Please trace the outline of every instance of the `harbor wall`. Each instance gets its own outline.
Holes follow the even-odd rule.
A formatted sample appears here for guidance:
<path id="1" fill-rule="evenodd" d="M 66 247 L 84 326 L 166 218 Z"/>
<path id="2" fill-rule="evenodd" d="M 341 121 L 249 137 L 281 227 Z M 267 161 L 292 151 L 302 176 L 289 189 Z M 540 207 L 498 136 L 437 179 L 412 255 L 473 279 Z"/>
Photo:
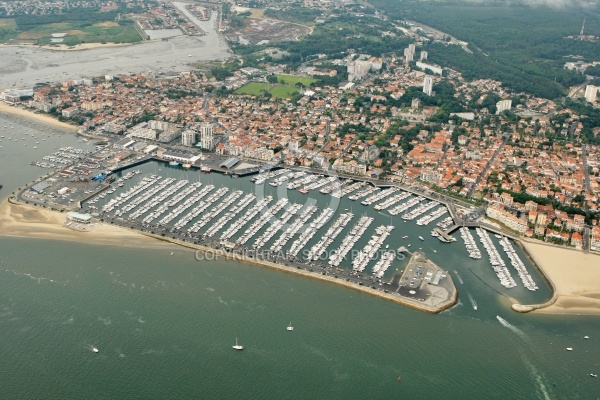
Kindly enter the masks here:
<path id="1" fill-rule="evenodd" d="M 550 299 L 544 303 L 525 305 L 516 303 L 512 304 L 511 308 L 516 312 L 525 313 L 544 308 L 548 307 L 552 305 L 557 301 L 558 297 L 558 292 L 556 287 L 552 280 L 549 278 L 539 266 L 540 264 L 535 258 L 522 243 L 523 239 L 519 240 L 516 240 L 517 245 L 523 250 L 541 276 L 544 278 L 549 285 L 552 291 L 552 295 Z"/>
<path id="2" fill-rule="evenodd" d="M 142 234 L 156 239 L 173 243 L 181 246 L 211 254 L 228 259 L 245 263 L 274 269 L 285 272 L 342 286 L 391 301 L 417 310 L 433 314 L 437 314 L 450 308 L 456 304 L 457 298 L 457 291 L 454 291 L 452 298 L 441 304 L 436 307 L 429 307 L 404 297 L 385 292 L 376 288 L 361 285 L 330 276 L 331 275 L 324 275 L 306 270 L 299 267 L 293 267 L 258 259 L 205 246 L 186 242 L 145 232 L 139 232 Z"/>

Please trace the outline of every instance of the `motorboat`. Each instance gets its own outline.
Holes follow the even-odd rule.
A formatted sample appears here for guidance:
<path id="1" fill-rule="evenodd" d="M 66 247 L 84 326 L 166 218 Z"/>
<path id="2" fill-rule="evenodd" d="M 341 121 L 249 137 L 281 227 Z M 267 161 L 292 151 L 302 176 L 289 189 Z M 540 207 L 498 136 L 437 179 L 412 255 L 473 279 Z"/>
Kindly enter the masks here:
<path id="1" fill-rule="evenodd" d="M 567 351 L 571 351 L 574 349 L 570 347 L 567 347 L 566 349 Z"/>
<path id="2" fill-rule="evenodd" d="M 290 321 L 290 323 L 286 329 L 288 330 L 286 331 L 293 331 L 294 329 L 294 328 L 291 323 Z"/>
<path id="3" fill-rule="evenodd" d="M 92 351 L 95 353 L 99 353 L 99 349 L 95 347 L 92 347 Z"/>

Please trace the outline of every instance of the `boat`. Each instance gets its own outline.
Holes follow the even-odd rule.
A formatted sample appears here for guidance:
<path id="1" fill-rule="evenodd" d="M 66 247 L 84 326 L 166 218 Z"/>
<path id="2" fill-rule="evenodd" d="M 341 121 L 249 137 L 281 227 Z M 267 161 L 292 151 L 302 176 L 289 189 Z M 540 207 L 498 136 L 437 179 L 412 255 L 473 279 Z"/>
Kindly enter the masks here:
<path id="1" fill-rule="evenodd" d="M 303 194 L 307 194 L 309 191 L 305 188 L 302 188 L 298 189 L 298 193 L 299 192 Z"/>
<path id="2" fill-rule="evenodd" d="M 236 338 L 236 343 L 232 348 L 236 350 L 243 350 L 243 346 L 238 344 L 237 337 Z"/>
<path id="3" fill-rule="evenodd" d="M 170 163 L 169 161 L 169 166 L 177 166 L 181 165 L 179 163 L 175 161 L 171 161 Z"/>
<path id="4" fill-rule="evenodd" d="M 182 167 L 185 169 L 190 169 L 191 167 L 191 165 L 186 163 L 187 164 L 183 164 Z"/>
<path id="5" fill-rule="evenodd" d="M 566 349 L 567 351 L 571 351 L 574 349 L 570 347 L 567 347 Z"/>
<path id="6" fill-rule="evenodd" d="M 419 236 L 419 239 L 422 241 L 424 241 L 424 238 L 421 236 Z"/>
<path id="7" fill-rule="evenodd" d="M 92 347 L 92 351 L 95 353 L 99 353 L 99 349 L 95 347 Z"/>
<path id="8" fill-rule="evenodd" d="M 597 376 L 597 374 L 592 373 L 588 374 L 592 377 L 596 378 Z"/>
<path id="9" fill-rule="evenodd" d="M 170 255 L 173 256 L 174 254 L 174 252 L 171 252 Z"/>
<path id="10" fill-rule="evenodd" d="M 584 336 L 584 339 L 589 339 L 589 336 Z M 2 187 L 0 184 L 0 189 Z"/>
<path id="11" fill-rule="evenodd" d="M 210 168 L 206 166 L 201 166 L 200 171 L 205 173 L 209 173 L 211 172 L 211 168 Z"/>
<path id="12" fill-rule="evenodd" d="M 294 329 L 294 328 L 291 323 L 291 321 L 289 325 L 286 329 L 288 330 L 286 331 L 293 331 Z"/>

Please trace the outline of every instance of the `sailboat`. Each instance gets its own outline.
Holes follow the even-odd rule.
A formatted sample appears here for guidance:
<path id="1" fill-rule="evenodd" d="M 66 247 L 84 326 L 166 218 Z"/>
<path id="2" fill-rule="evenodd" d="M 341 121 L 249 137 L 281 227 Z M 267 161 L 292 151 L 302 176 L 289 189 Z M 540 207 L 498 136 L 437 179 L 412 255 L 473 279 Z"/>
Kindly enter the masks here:
<path id="1" fill-rule="evenodd" d="M 243 346 L 238 344 L 237 337 L 236 338 L 236 343 L 232 348 L 236 350 L 243 350 Z"/>
<path id="2" fill-rule="evenodd" d="M 293 331 L 294 329 L 294 328 L 291 323 L 291 320 L 290 323 L 288 327 L 286 328 L 288 332 L 289 331 Z"/>

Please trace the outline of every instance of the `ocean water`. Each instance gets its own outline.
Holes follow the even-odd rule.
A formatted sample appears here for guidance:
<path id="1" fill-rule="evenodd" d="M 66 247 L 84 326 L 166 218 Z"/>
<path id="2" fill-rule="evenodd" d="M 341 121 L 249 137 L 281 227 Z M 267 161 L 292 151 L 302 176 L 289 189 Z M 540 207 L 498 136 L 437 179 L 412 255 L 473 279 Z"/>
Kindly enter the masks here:
<path id="1" fill-rule="evenodd" d="M 510 309 L 510 300 L 495 291 L 497 280 L 488 266 L 468 258 L 460 240 L 450 247 L 427 240 L 424 244 L 438 251 L 427 255 L 454 274 L 460 301 L 455 307 L 438 315 L 425 314 L 357 291 L 260 267 L 223 260 L 196 261 L 191 250 L 146 249 L 0 236 L 0 369 L 3 398 L 24 399 L 284 398 L 289 399 L 325 398 L 496 399 L 596 399 L 600 392 L 600 381 L 588 375 L 600 372 L 600 321 L 597 317 L 547 316 L 514 313 Z M 12 125 L 11 136 L 41 131 L 55 133 L 36 150 L 19 141 L 0 139 L 1 198 L 24 183 L 47 172 L 28 163 L 64 145 L 89 146 L 72 136 L 13 117 L 0 116 L 0 136 L 4 125 Z M 535 293 L 508 293 L 522 301 L 540 301 L 550 296 L 546 287 Z M 245 346 L 242 352 L 231 350 L 236 338 Z M 295 331 L 285 331 L 291 320 Z M 210 179 L 224 179 L 212 173 Z M 474 311 L 471 298 L 479 305 Z M 241 178 L 236 185 L 247 185 Z M 90 351 L 94 345 L 100 353 Z"/>

